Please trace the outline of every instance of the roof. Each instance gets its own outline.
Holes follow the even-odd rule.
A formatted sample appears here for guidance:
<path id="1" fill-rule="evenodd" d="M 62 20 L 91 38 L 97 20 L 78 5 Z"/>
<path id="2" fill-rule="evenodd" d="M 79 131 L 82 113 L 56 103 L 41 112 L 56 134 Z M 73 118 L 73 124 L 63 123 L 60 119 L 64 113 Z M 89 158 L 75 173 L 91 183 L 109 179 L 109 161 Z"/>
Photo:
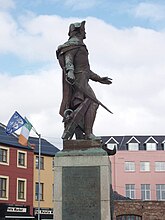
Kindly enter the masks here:
<path id="1" fill-rule="evenodd" d="M 41 139 L 41 153 L 42 155 L 55 156 L 55 154 L 59 151 L 60 151 L 59 149 L 52 144 L 50 143 L 46 140 L 42 138 Z M 35 144 L 34 153 L 38 154 L 39 152 L 39 138 L 31 137 L 29 137 L 29 140 L 30 144 Z"/>
<path id="2" fill-rule="evenodd" d="M 113 191 L 113 199 L 116 200 L 133 200 L 129 198 L 122 195 L 115 191 Z"/>
<path id="3" fill-rule="evenodd" d="M 0 144 L 1 144 L 18 148 L 20 148 L 28 150 L 33 150 L 33 149 L 30 145 L 28 146 L 23 146 L 18 143 L 18 135 L 14 133 L 9 135 L 7 134 L 6 133 L 6 126 L 1 123 L 0 124 Z M 57 152 L 60 150 L 52 144 L 50 143 L 46 140 L 45 139 L 41 139 L 41 154 L 45 155 L 54 156 L 55 156 L 56 152 Z M 38 138 L 33 137 L 29 137 L 29 143 L 35 145 L 34 152 L 34 153 L 38 153 L 38 148 L 39 142 Z"/>
<path id="4" fill-rule="evenodd" d="M 139 149 L 141 150 L 145 150 L 145 146 L 148 141 L 148 143 L 155 142 L 157 144 L 157 148 L 158 150 L 162 150 L 163 148 L 162 144 L 165 142 L 165 135 L 127 135 L 125 136 L 102 136 L 102 139 L 103 143 L 111 143 L 111 140 L 113 144 L 114 142 L 114 140 L 119 143 L 117 146 L 118 150 L 127 150 L 127 147 L 128 143 L 135 142 L 139 143 Z"/>

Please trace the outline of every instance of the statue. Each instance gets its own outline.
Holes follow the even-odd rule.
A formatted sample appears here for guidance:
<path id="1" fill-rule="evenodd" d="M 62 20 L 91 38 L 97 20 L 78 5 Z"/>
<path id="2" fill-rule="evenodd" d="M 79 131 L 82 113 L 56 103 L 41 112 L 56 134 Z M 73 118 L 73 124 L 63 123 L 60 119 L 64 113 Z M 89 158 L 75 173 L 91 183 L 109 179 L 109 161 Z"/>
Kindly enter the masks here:
<path id="1" fill-rule="evenodd" d="M 108 85 L 112 83 L 112 79 L 105 77 L 101 77 L 95 73 L 91 71 L 88 58 L 88 51 L 83 41 L 86 37 L 85 26 L 85 20 L 80 23 L 74 23 L 70 25 L 68 33 L 69 37 L 68 41 L 58 47 L 56 54 L 63 72 L 63 96 L 60 108 L 60 114 L 63 118 L 64 126 L 64 132 L 62 136 L 63 140 L 68 140 L 72 139 L 73 135 L 75 134 L 76 139 L 97 140 L 98 138 L 93 133 L 93 126 L 95 119 L 97 110 L 99 105 L 103 107 L 111 113 L 112 113 L 109 109 L 104 106 L 100 101 L 98 101 L 92 89 L 88 83 L 89 79 L 104 84 L 108 84 Z"/>

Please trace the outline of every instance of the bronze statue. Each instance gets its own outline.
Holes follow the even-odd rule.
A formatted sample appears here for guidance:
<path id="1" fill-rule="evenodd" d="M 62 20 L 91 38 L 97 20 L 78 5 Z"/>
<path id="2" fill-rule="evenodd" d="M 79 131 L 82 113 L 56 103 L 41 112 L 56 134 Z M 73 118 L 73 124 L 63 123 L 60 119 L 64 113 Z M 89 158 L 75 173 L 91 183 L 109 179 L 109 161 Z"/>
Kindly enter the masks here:
<path id="1" fill-rule="evenodd" d="M 88 83 L 89 79 L 98 82 L 105 84 L 112 84 L 112 79 L 105 77 L 101 77 L 90 70 L 90 67 L 88 57 L 88 51 L 83 41 L 86 37 L 85 26 L 85 20 L 80 23 L 74 23 L 70 25 L 68 34 L 69 38 L 67 42 L 59 46 L 56 52 L 61 67 L 63 71 L 63 96 L 61 105 L 60 110 L 60 114 L 63 118 L 64 125 L 65 129 L 62 138 L 65 139 L 71 139 L 75 133 L 76 139 L 83 139 L 92 140 L 99 139 L 93 133 L 93 126 L 95 119 L 97 109 L 99 105 L 103 106 L 107 110 L 112 113 L 110 110 L 105 107 L 102 103 L 98 101 L 92 89 Z"/>

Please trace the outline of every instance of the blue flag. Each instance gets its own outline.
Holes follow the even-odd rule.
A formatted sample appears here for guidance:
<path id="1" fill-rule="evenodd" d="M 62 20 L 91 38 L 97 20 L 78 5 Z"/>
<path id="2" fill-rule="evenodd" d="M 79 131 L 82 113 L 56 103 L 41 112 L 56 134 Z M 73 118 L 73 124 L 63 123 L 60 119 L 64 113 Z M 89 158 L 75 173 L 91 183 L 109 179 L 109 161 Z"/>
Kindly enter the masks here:
<path id="1" fill-rule="evenodd" d="M 10 119 L 6 127 L 6 133 L 9 134 L 10 134 L 14 132 L 23 126 L 26 122 L 26 121 L 16 110 L 15 112 Z"/>

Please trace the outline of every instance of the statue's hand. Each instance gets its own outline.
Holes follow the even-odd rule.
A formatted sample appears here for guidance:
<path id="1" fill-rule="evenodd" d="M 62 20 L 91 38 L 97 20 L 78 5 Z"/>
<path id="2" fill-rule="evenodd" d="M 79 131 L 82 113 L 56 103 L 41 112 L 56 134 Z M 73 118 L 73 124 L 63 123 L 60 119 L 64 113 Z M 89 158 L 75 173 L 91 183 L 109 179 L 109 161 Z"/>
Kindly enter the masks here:
<path id="1" fill-rule="evenodd" d="M 98 81 L 101 83 L 110 85 L 108 84 L 112 84 L 112 79 L 107 77 L 101 77 L 102 78 Z"/>
<path id="2" fill-rule="evenodd" d="M 73 84 L 74 84 L 75 78 L 74 72 L 71 70 L 67 72 L 67 79 L 68 83 Z"/>

